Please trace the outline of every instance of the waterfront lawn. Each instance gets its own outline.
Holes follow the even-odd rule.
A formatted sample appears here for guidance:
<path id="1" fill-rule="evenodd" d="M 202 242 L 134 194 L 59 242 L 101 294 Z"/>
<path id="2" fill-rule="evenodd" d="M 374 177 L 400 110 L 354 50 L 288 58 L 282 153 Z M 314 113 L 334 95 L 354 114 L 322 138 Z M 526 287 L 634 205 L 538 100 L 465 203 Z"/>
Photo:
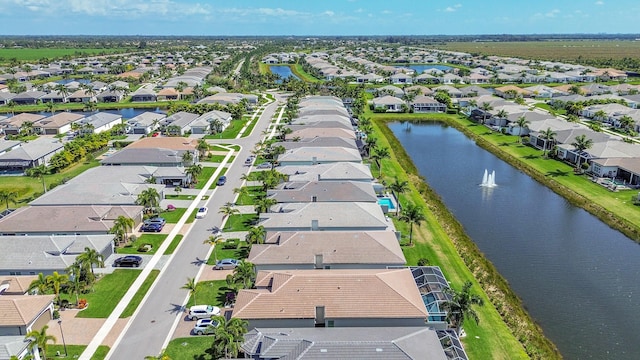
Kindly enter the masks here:
<path id="1" fill-rule="evenodd" d="M 522 346 L 507 326 L 487 295 L 464 262 L 442 226 L 453 226 L 441 221 L 432 210 L 433 204 L 428 205 L 421 195 L 420 191 L 425 191 L 418 185 L 422 184 L 422 179 L 411 171 L 407 175 L 405 168 L 409 171 L 410 165 L 401 166 L 397 159 L 397 154 L 409 158 L 402 150 L 396 150 L 399 145 L 391 146 L 386 137 L 391 132 L 387 129 L 383 134 L 376 121 L 372 123 L 377 134 L 378 144 L 392 149 L 391 159 L 382 159 L 383 180 L 390 184 L 396 176 L 401 180 L 408 180 L 410 184 L 410 191 L 404 194 L 405 203 L 409 202 L 424 207 L 426 220 L 419 226 L 414 225 L 413 236 L 413 246 L 403 246 L 403 251 L 407 260 L 407 265 L 417 265 L 418 260 L 422 258 L 428 259 L 431 265 L 439 266 L 453 287 L 459 289 L 465 281 L 473 281 L 472 291 L 482 297 L 486 304 L 482 307 L 474 307 L 480 319 L 480 326 L 475 326 L 472 321 L 465 322 L 465 329 L 467 336 L 463 341 L 466 351 L 470 358 L 484 359 L 524 359 L 528 358 Z M 400 228 L 407 237 L 402 243 L 408 243 L 408 225 L 401 225 Z"/>
<path id="2" fill-rule="evenodd" d="M 127 269 L 117 269 L 112 274 L 108 274 L 102 277 L 94 286 L 93 291 L 87 294 L 82 294 L 80 298 L 87 298 L 88 308 L 78 312 L 77 317 L 84 318 L 107 318 L 130 287 L 141 272 L 141 270 Z M 111 267 L 111 264 L 106 265 Z M 74 297 L 73 302 L 76 302 Z"/>
<path id="3" fill-rule="evenodd" d="M 145 295 L 159 274 L 160 270 L 152 270 L 136 293 L 119 318 L 126 318 L 132 316 L 135 311 Z"/>
<path id="4" fill-rule="evenodd" d="M 167 234 L 149 234 L 145 233 L 138 237 L 135 241 L 128 244 L 122 247 L 117 249 L 117 254 L 149 254 L 147 255 L 155 254 L 157 250 L 161 245 L 166 238 L 167 238 Z M 146 252 L 142 251 L 138 251 L 139 247 L 143 244 L 151 244 L 152 247 L 151 250 Z"/>
<path id="5" fill-rule="evenodd" d="M 179 244 L 183 237 L 183 235 L 179 234 L 175 236 L 171 243 L 166 250 L 163 255 L 168 255 L 173 254 L 173 253 Z"/>
<path id="6" fill-rule="evenodd" d="M 187 308 L 197 304 L 198 305 L 202 305 L 204 304 L 216 306 L 223 308 L 226 300 L 226 292 L 230 290 L 227 286 L 226 280 L 216 280 L 214 281 L 205 281 L 197 283 L 198 288 L 195 295 L 195 299 L 197 303 L 194 303 L 194 296 L 191 295 L 186 305 Z"/>
<path id="7" fill-rule="evenodd" d="M 248 231 L 250 227 L 254 225 L 258 219 L 258 215 L 253 213 L 248 214 L 239 214 L 231 215 L 228 219 L 223 230 L 225 232 Z"/>
<path id="8" fill-rule="evenodd" d="M 207 349 L 211 348 L 213 339 L 211 336 L 192 336 L 194 337 L 177 338 L 170 341 L 166 349 L 165 353 L 171 360 L 190 360 L 203 358 L 203 354 L 206 354 Z"/>

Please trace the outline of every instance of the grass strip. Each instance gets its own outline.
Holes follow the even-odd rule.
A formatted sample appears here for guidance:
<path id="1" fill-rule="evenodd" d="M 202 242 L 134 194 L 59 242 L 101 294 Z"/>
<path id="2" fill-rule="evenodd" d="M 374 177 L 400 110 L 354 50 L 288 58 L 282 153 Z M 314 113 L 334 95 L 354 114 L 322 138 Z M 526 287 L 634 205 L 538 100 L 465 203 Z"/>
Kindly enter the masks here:
<path id="1" fill-rule="evenodd" d="M 155 280 L 158 276 L 160 272 L 159 270 L 152 270 L 136 293 L 123 312 L 120 316 L 120 318 L 126 318 L 132 316 L 135 311 L 145 295 Z"/>

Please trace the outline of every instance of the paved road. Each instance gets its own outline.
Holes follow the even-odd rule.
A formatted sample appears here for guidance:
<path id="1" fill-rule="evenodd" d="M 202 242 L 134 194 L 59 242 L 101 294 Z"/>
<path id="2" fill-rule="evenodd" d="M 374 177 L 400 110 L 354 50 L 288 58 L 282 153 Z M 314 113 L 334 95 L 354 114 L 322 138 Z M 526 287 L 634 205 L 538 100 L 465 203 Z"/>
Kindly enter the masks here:
<path id="1" fill-rule="evenodd" d="M 210 210 L 206 218 L 196 220 L 191 229 L 158 279 L 147 299 L 141 306 L 139 310 L 110 354 L 109 359 L 142 359 L 146 356 L 159 354 L 174 329 L 174 325 L 177 316 L 184 322 L 185 315 L 183 307 L 189 292 L 180 288 L 186 283 L 188 278 L 196 277 L 206 260 L 211 247 L 202 243 L 211 234 L 210 227 L 221 225 L 222 215 L 217 211 L 225 202 L 233 202 L 235 195 L 231 189 L 242 186 L 240 178 L 248 169 L 244 163 L 255 143 L 261 140 L 263 130 L 267 128 L 276 109 L 278 101 L 267 106 L 250 136 L 236 140 L 222 139 L 218 142 L 238 144 L 243 147 L 226 173 L 228 180 L 225 185 L 216 188 L 209 200 L 202 201 L 202 205 L 208 206 Z"/>

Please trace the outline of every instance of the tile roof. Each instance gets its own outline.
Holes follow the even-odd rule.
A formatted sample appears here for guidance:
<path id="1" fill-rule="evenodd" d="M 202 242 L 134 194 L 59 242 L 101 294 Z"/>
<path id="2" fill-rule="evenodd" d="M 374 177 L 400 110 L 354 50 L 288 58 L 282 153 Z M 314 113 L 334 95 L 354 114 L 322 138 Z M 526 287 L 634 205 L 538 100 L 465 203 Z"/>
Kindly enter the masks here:
<path id="1" fill-rule="evenodd" d="M 317 221 L 318 229 L 327 230 L 385 230 L 390 226 L 378 203 L 350 202 L 333 203 L 329 202 L 311 202 L 309 203 L 296 203 L 278 204 L 273 207 L 276 212 L 259 214 L 262 220 L 261 224 L 268 230 L 283 230 L 287 229 L 294 230 L 311 230 L 313 222 Z"/>
<path id="2" fill-rule="evenodd" d="M 51 304 L 54 298 L 54 295 L 44 295 L 26 296 L 21 295 L 17 296 L 4 296 L 0 297 L 0 326 L 25 326 L 29 324 L 47 307 Z"/>
<path id="3" fill-rule="evenodd" d="M 374 191 L 371 183 L 356 181 L 310 181 L 308 182 L 288 182 L 283 184 L 276 189 L 272 190 L 268 190 L 268 196 L 275 199 L 280 203 L 297 202 L 312 202 L 315 196 L 315 201 L 320 202 L 377 202 L 377 197 Z"/>

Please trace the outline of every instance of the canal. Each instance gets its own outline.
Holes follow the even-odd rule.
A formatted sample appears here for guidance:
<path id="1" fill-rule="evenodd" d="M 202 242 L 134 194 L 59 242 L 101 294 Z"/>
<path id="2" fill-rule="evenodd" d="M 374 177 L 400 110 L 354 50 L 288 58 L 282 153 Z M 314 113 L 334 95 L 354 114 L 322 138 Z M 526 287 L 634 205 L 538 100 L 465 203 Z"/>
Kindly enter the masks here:
<path id="1" fill-rule="evenodd" d="M 454 128 L 435 123 L 412 124 L 392 123 L 390 127 L 430 186 L 439 194 L 448 208 L 463 225 L 467 233 L 506 279 L 524 303 L 529 312 L 567 359 L 637 359 L 640 355 L 640 311 L 640 246 L 587 212 L 573 205 L 547 188 L 480 147 Z M 490 174 L 495 171 L 495 187 L 480 187 L 485 170 Z"/>

